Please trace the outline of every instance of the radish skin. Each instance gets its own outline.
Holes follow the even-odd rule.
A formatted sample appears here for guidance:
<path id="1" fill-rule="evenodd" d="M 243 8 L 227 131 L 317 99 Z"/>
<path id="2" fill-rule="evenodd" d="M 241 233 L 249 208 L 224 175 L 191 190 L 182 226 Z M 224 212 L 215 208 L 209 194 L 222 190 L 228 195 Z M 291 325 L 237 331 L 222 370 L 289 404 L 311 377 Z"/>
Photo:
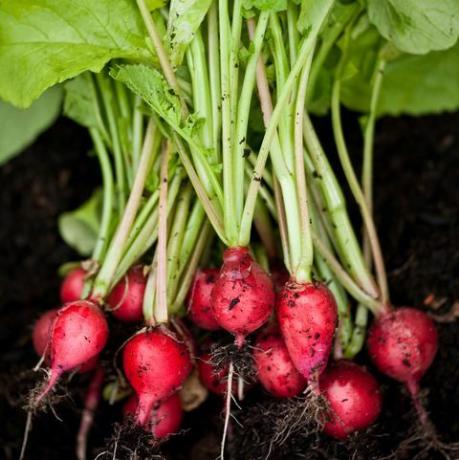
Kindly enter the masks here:
<path id="1" fill-rule="evenodd" d="M 227 393 L 228 365 L 224 366 L 218 370 L 212 362 L 212 357 L 210 353 L 203 353 L 197 360 L 197 366 L 199 377 L 203 385 L 212 393 L 223 396 Z M 233 382 L 232 389 L 232 393 L 237 393 L 237 382 Z"/>
<path id="2" fill-rule="evenodd" d="M 87 274 L 83 268 L 79 267 L 69 272 L 66 276 L 62 282 L 60 290 L 60 299 L 63 304 L 80 300 L 83 292 L 86 274 Z"/>

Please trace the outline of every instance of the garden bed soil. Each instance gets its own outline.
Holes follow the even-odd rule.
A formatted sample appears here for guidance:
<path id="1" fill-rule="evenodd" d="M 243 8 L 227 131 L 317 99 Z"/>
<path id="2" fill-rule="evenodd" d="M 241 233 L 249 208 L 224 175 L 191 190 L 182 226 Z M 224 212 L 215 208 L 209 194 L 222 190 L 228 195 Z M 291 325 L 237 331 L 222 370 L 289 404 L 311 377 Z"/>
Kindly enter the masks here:
<path id="1" fill-rule="evenodd" d="M 21 155 L 0 169 L 0 338 L 3 352 L 0 357 L 0 412 L 3 416 L 0 428 L 0 458 L 17 459 L 24 428 L 25 414 L 17 400 L 30 382 L 28 370 L 37 362 L 30 341 L 31 325 L 40 312 L 57 305 L 59 280 L 56 269 L 63 263 L 78 258 L 63 242 L 58 235 L 57 218 L 61 212 L 73 209 L 88 198 L 99 180 L 96 159 L 86 154 L 90 146 L 85 131 L 62 118 Z M 397 305 L 413 305 L 431 310 L 432 305 L 442 304 L 436 313 L 445 313 L 459 297 L 459 118 L 457 114 L 432 117 L 385 119 L 378 123 L 375 158 L 375 211 L 388 271 L 393 302 Z M 386 457 L 408 436 L 414 422 L 409 398 L 400 385 L 379 376 L 384 389 L 384 411 L 378 423 L 369 431 L 346 443 L 338 443 L 321 436 L 294 436 L 281 447 L 272 451 L 271 459 L 380 459 Z M 445 441 L 459 440 L 459 323 L 439 324 L 440 348 L 437 358 L 422 383 L 431 417 Z M 81 395 L 78 389 L 85 386 L 85 377 L 73 379 L 69 386 L 72 398 L 67 398 L 51 412 L 34 417 L 26 458 L 37 460 L 74 459 L 74 442 L 79 423 Z M 170 441 L 163 449 L 165 458 L 203 460 L 217 458 L 221 431 L 221 400 L 212 397 L 203 405 L 185 418 L 185 433 L 178 439 Z M 256 411 L 241 410 L 237 415 L 242 427 L 233 424 L 227 458 L 242 460 L 265 458 L 261 445 L 273 434 L 270 417 L 258 417 Z M 93 458 L 104 449 L 113 432 L 113 422 L 120 419 L 120 408 L 103 404 L 97 414 L 90 439 L 88 458 Z M 266 410 L 271 401 L 259 390 L 254 390 L 243 403 L 243 408 L 259 405 Z M 352 154 L 359 155 L 360 138 L 356 120 L 349 115 L 350 146 Z M 399 458 L 413 459 L 417 451 L 397 453 Z M 329 138 L 329 126 L 321 122 L 320 131 Z M 426 458 L 435 459 L 435 453 L 428 453 Z M 365 354 L 358 360 L 368 363 Z M 117 458 L 128 458 L 120 451 Z"/>

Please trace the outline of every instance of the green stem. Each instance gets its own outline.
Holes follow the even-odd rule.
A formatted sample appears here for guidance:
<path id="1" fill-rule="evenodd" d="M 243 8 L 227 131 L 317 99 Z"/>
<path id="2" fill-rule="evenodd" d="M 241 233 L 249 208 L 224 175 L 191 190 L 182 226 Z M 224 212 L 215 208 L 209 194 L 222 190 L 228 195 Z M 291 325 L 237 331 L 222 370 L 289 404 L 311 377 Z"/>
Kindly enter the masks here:
<path id="1" fill-rule="evenodd" d="M 340 161 L 353 196 L 360 208 L 363 220 L 368 236 L 373 256 L 381 299 L 384 304 L 388 304 L 388 287 L 386 273 L 382 254 L 374 222 L 368 208 L 366 201 L 352 165 L 347 148 L 341 123 L 340 106 L 340 94 L 341 80 L 339 75 L 335 80 L 332 91 L 332 95 L 331 106 L 333 131 Z"/>
<path id="2" fill-rule="evenodd" d="M 282 248 L 283 254 L 283 258 L 285 266 L 290 273 L 292 270 L 290 261 L 289 250 L 287 235 L 287 226 L 284 207 L 282 199 L 282 195 L 279 183 L 275 177 L 273 186 L 274 185 L 273 189 L 277 212 L 278 222 L 281 239 Z"/>
<path id="3" fill-rule="evenodd" d="M 359 353 L 363 347 L 365 341 L 366 331 L 368 319 L 368 309 L 364 304 L 359 304 L 357 308 L 355 320 L 355 324 L 352 336 L 350 342 L 344 350 L 344 354 L 345 358 L 351 359 Z"/>
<path id="4" fill-rule="evenodd" d="M 266 187 L 262 187 L 259 192 L 260 197 L 263 201 L 265 206 L 266 206 L 270 213 L 273 217 L 276 217 L 276 208 L 275 203 L 271 195 L 267 189 Z M 250 166 L 246 164 L 245 169 L 247 181 L 247 185 L 252 173 Z"/>
<path id="5" fill-rule="evenodd" d="M 348 216 L 346 209 L 346 204 L 340 186 L 324 152 L 310 119 L 307 113 L 305 113 L 304 120 L 304 136 L 306 145 L 315 170 L 313 174 L 316 178 L 326 205 L 326 211 L 334 232 L 333 239 L 339 245 L 340 251 L 343 256 L 343 262 L 350 271 L 353 277 L 365 291 L 371 296 L 376 298 L 378 294 L 373 278 L 366 265 L 359 245 Z"/>
<path id="6" fill-rule="evenodd" d="M 109 240 L 109 236 L 112 221 L 113 207 L 113 199 L 112 201 L 114 187 L 113 182 L 113 177 L 111 165 L 108 153 L 105 148 L 102 138 L 99 132 L 96 128 L 91 128 L 89 131 L 94 144 L 95 149 L 99 162 L 102 174 L 103 190 L 103 199 L 101 221 L 96 243 L 93 251 L 92 258 L 96 262 L 100 263 L 103 256 Z"/>
<path id="7" fill-rule="evenodd" d="M 135 96 L 134 105 L 134 111 L 132 119 L 133 124 L 132 129 L 133 136 L 132 143 L 132 149 L 133 167 L 137 171 L 138 163 L 140 159 L 142 145 L 143 131 L 143 115 L 140 109 L 142 100 L 140 96 Z"/>
<path id="8" fill-rule="evenodd" d="M 290 66 L 293 66 L 296 60 L 299 40 L 299 37 L 297 25 L 298 18 L 297 9 L 296 5 L 292 2 L 288 2 L 287 7 L 287 18 L 288 26 L 287 28 L 288 32 L 289 46 L 289 50 Z"/>
<path id="9" fill-rule="evenodd" d="M 263 244 L 263 246 L 270 259 L 275 258 L 277 254 L 276 245 L 271 222 L 268 211 L 262 200 L 259 198 L 256 205 L 254 217 L 254 224 L 257 231 Z"/>
<path id="10" fill-rule="evenodd" d="M 137 212 L 140 202 L 146 178 L 151 166 L 151 162 L 153 154 L 153 143 L 156 130 L 152 121 L 150 120 L 147 130 L 141 158 L 132 189 L 127 204 L 120 222 L 111 243 L 104 261 L 94 283 L 93 294 L 94 298 L 100 300 L 104 298 L 109 289 L 118 264 L 124 251 L 126 242 Z"/>
<path id="11" fill-rule="evenodd" d="M 157 260 L 158 252 L 157 247 L 154 252 L 147 279 L 143 301 L 143 314 L 146 325 L 152 327 L 156 325 L 156 321 L 154 311 L 155 304 L 156 298 L 156 289 L 157 267 Z"/>

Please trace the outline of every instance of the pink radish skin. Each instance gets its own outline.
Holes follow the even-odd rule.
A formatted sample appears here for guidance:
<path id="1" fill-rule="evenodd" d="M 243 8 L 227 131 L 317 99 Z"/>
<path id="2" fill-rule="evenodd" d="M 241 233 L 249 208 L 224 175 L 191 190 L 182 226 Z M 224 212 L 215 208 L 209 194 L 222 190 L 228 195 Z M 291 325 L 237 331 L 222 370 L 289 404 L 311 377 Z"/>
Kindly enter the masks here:
<path id="1" fill-rule="evenodd" d="M 171 435 L 177 433 L 180 429 L 183 417 L 183 411 L 180 398 L 177 394 L 174 394 L 163 401 L 156 402 L 153 406 L 150 419 L 147 424 L 153 435 L 157 439 L 166 439 Z M 123 411 L 124 415 L 134 417 L 137 411 L 138 405 L 138 399 L 136 395 L 132 395 L 128 400 L 123 407 Z"/>
<path id="2" fill-rule="evenodd" d="M 306 386 L 307 382 L 295 367 L 288 353 L 287 349 L 279 331 L 275 328 L 271 328 L 259 335 L 254 345 L 254 352 L 253 354 L 258 377 L 262 385 L 268 392 L 277 397 L 282 398 L 288 398 L 298 395 Z"/>
<path id="3" fill-rule="evenodd" d="M 128 380 L 136 392 L 139 399 L 139 404 L 135 419 L 140 426 L 145 426 L 149 419 L 154 403 L 166 398 L 179 389 L 191 371 L 192 367 L 189 349 L 175 337 L 171 331 L 161 328 L 151 330 L 139 333 L 130 339 L 123 350 L 123 369 Z"/>
<path id="4" fill-rule="evenodd" d="M 375 422 L 381 412 L 382 402 L 379 384 L 376 380 L 366 369 L 346 360 L 342 360 L 331 364 L 323 373 L 320 378 L 320 392 L 327 400 L 329 407 L 329 420 L 325 423 L 323 431 L 331 437 L 341 440 L 346 438 L 352 433 L 367 428 Z"/>
<path id="5" fill-rule="evenodd" d="M 146 279 L 142 266 L 136 266 L 131 268 L 123 279 L 116 284 L 108 296 L 106 302 L 112 315 L 120 321 L 125 322 L 140 322 L 143 318 L 143 301 L 146 284 Z"/>
<path id="6" fill-rule="evenodd" d="M 64 279 L 61 285 L 60 292 L 60 299 L 63 304 L 80 300 L 83 292 L 84 284 L 86 275 L 86 271 L 82 268 L 78 267 L 69 272 Z"/>
<path id="7" fill-rule="evenodd" d="M 215 319 L 212 309 L 211 302 L 211 293 L 214 286 L 215 282 L 219 275 L 219 269 L 210 268 L 208 269 L 202 269 L 197 271 L 188 297 L 188 312 L 191 319 L 195 324 L 203 329 L 213 331 L 219 329 L 219 326 Z"/>
<path id="8" fill-rule="evenodd" d="M 53 309 L 44 313 L 37 321 L 34 326 L 33 335 L 33 346 L 38 356 L 42 356 L 46 349 L 50 338 L 53 322 L 57 315 L 58 311 L 57 309 Z M 92 371 L 96 366 L 100 356 L 96 356 L 83 363 L 78 369 L 78 373 L 84 373 Z M 50 352 L 48 349 L 44 361 L 46 364 L 50 364 Z"/>
<path id="9" fill-rule="evenodd" d="M 197 361 L 197 366 L 199 377 L 203 385 L 212 393 L 223 396 L 227 393 L 227 386 L 228 366 L 225 366 L 220 369 L 216 369 L 212 362 L 212 358 L 210 353 L 202 353 Z M 234 381 L 232 390 L 233 394 L 237 392 L 237 382 Z"/>
<path id="10" fill-rule="evenodd" d="M 261 327 L 270 317 L 275 301 L 275 294 L 270 276 L 253 260 L 247 248 L 237 247 L 226 249 L 223 255 L 223 265 L 212 291 L 212 308 L 216 322 L 224 329 L 234 335 L 237 346 L 242 346 L 246 336 Z"/>
<path id="11" fill-rule="evenodd" d="M 418 383 L 433 361 L 438 348 L 438 339 L 436 327 L 428 315 L 414 308 L 404 307 L 383 314 L 375 320 L 369 331 L 367 342 L 369 353 L 371 358 L 380 372 L 400 382 L 405 383 L 414 397 L 418 395 Z"/>
<path id="12" fill-rule="evenodd" d="M 290 281 L 284 287 L 279 295 L 277 312 L 278 322 L 290 356 L 296 368 L 308 382 L 312 389 L 317 390 L 318 378 L 325 368 L 333 345 L 333 338 L 337 323 L 337 310 L 336 303 L 332 294 L 326 286 L 320 283 L 314 283 L 298 284 Z"/>
<path id="13" fill-rule="evenodd" d="M 75 369 L 97 356 L 106 345 L 108 338 L 108 326 L 103 313 L 97 305 L 90 301 L 82 300 L 68 303 L 57 311 L 57 315 L 53 322 L 49 340 L 50 368 L 49 379 L 46 387 L 38 397 L 37 403 L 52 389 L 63 372 Z"/>

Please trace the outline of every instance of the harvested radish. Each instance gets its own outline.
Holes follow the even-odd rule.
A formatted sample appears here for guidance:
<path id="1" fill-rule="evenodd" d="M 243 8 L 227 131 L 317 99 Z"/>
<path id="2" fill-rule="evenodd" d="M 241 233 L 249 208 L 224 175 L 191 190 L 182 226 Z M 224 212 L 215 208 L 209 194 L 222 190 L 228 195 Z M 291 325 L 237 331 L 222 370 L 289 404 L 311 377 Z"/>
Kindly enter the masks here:
<path id="1" fill-rule="evenodd" d="M 180 398 L 176 392 L 175 394 L 162 401 L 157 401 L 153 406 L 150 418 L 147 424 L 153 435 L 157 439 L 164 439 L 179 431 L 183 417 L 183 412 Z M 123 411 L 124 415 L 134 417 L 138 407 L 138 397 L 133 394 L 123 406 Z"/>
<path id="2" fill-rule="evenodd" d="M 83 268 L 79 267 L 69 272 L 64 279 L 61 285 L 60 292 L 60 298 L 62 303 L 74 302 L 81 299 L 83 291 L 85 279 L 87 273 Z"/>
<path id="3" fill-rule="evenodd" d="M 123 322 L 138 322 L 142 320 L 143 316 L 143 301 L 146 284 L 146 279 L 142 265 L 138 265 L 131 268 L 123 279 L 116 284 L 108 296 L 106 302 L 110 310 L 114 317 Z"/>
<path id="4" fill-rule="evenodd" d="M 179 342 L 173 333 L 162 328 L 141 332 L 130 339 L 123 350 L 123 369 L 128 380 L 136 392 L 139 399 L 138 410 L 136 416 L 136 421 L 142 427 L 148 422 L 154 403 L 168 397 L 182 385 L 192 368 L 189 350 L 183 343 Z"/>
<path id="5" fill-rule="evenodd" d="M 197 271 L 188 298 L 188 309 L 190 317 L 195 324 L 204 329 L 213 331 L 219 329 L 219 326 L 215 319 L 212 309 L 211 302 L 211 293 L 220 270 L 213 268 L 203 269 Z"/>
<path id="6" fill-rule="evenodd" d="M 266 390 L 277 397 L 292 397 L 298 395 L 306 386 L 306 381 L 302 375 L 296 369 L 288 353 L 288 351 L 278 329 L 270 327 L 267 331 L 263 332 L 258 336 L 254 345 L 254 359 L 258 377 L 261 383 Z"/>
<path id="7" fill-rule="evenodd" d="M 375 378 L 364 368 L 346 360 L 342 360 L 333 363 L 320 375 L 320 387 L 321 393 L 327 400 L 329 407 L 329 419 L 325 424 L 323 429 L 326 434 L 337 439 L 344 439 L 353 432 L 367 428 L 376 420 L 380 413 L 382 404 L 382 400 L 379 385 Z"/>
<path id="8" fill-rule="evenodd" d="M 80 301 L 71 302 L 59 309 L 53 323 L 49 341 L 50 365 L 49 379 L 46 387 L 37 399 L 37 403 L 52 389 L 63 372 L 77 368 L 98 355 L 104 347 L 108 339 L 108 326 L 103 313 L 97 305 L 90 301 L 78 300 Z"/>
<path id="9" fill-rule="evenodd" d="M 384 374 L 406 384 L 412 395 L 416 397 L 419 391 L 418 383 L 433 361 L 438 347 L 438 340 L 436 327 L 430 317 L 423 312 L 413 308 L 404 307 L 383 314 L 376 319 L 369 331 L 367 343 L 370 356 L 379 370 Z"/>
<path id="10" fill-rule="evenodd" d="M 45 352 L 47 348 L 52 328 L 53 322 L 57 315 L 58 309 L 52 309 L 47 311 L 36 321 L 34 325 L 32 338 L 34 349 L 38 356 L 42 356 Z"/>
<path id="11" fill-rule="evenodd" d="M 227 391 L 228 364 L 219 369 L 212 363 L 212 357 L 210 353 L 203 353 L 197 361 L 197 367 L 200 379 L 203 385 L 211 392 L 218 395 L 225 395 Z M 237 392 L 237 383 L 233 381 L 233 392 Z"/>
<path id="12" fill-rule="evenodd" d="M 316 283 L 299 284 L 290 282 L 284 286 L 279 296 L 277 313 L 279 325 L 289 353 L 295 366 L 313 389 L 317 389 L 318 378 L 326 366 L 333 342 L 333 338 L 337 323 L 337 308 L 333 295 L 324 284 Z"/>
<path id="13" fill-rule="evenodd" d="M 223 265 L 212 291 L 212 308 L 216 322 L 224 329 L 236 336 L 236 343 L 239 347 L 243 345 L 246 336 L 261 327 L 268 319 L 273 309 L 275 298 L 272 282 L 268 274 L 253 260 L 247 248 L 237 247 L 226 249 L 223 256 Z"/>

